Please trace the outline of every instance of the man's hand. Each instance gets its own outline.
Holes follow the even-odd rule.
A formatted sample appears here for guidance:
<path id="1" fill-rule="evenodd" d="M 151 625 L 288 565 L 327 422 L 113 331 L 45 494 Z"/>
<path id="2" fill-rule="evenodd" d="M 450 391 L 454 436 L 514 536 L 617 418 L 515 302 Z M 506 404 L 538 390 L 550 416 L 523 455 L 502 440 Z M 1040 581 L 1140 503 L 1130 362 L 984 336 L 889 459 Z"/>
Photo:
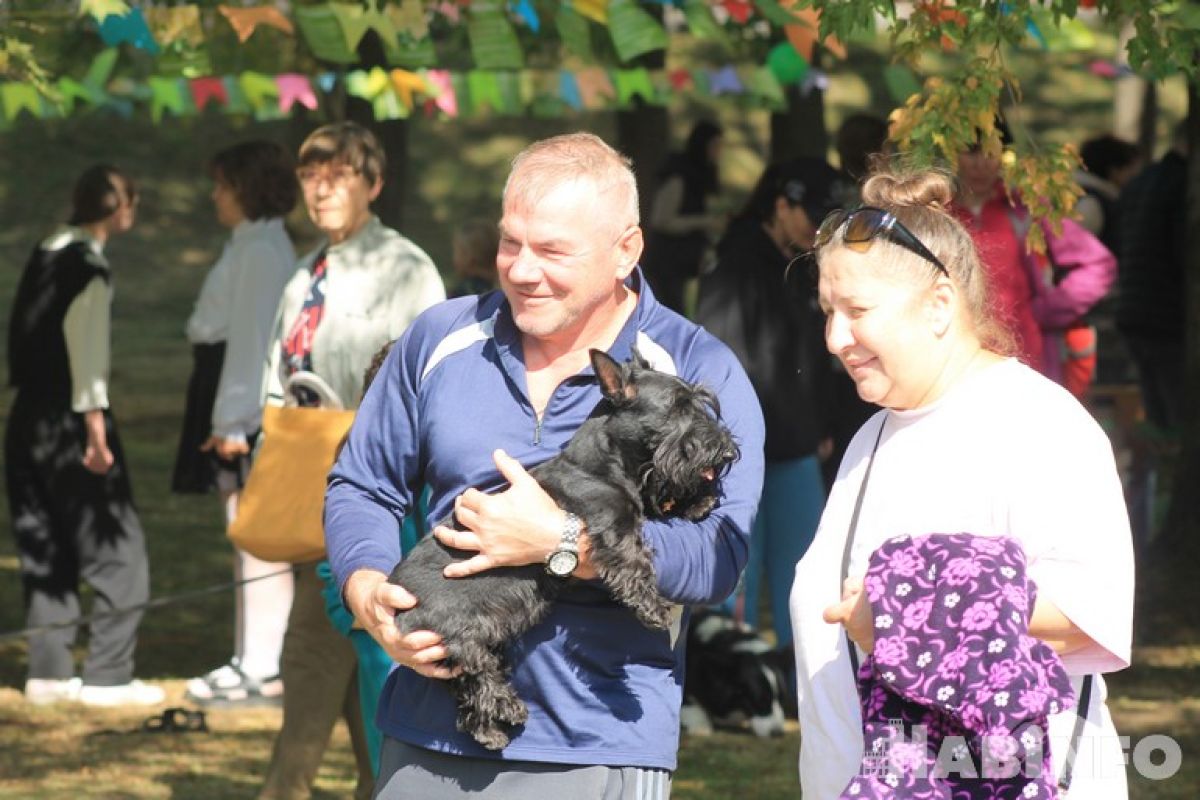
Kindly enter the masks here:
<path id="1" fill-rule="evenodd" d="M 842 624 L 852 640 L 865 652 L 869 653 L 873 650 L 874 636 L 872 609 L 865 593 L 862 578 L 850 577 L 843 582 L 842 601 L 825 609 L 822 616 L 825 622 L 832 624 Z"/>
<path id="2" fill-rule="evenodd" d="M 511 486 L 506 491 L 491 495 L 470 488 L 457 498 L 455 504 L 455 519 L 468 530 L 460 531 L 438 525 L 432 533 L 447 547 L 479 552 L 475 557 L 446 566 L 444 573 L 449 578 L 464 577 L 498 567 L 541 563 L 560 541 L 566 514 L 526 470 L 514 459 L 501 450 L 492 453 L 498 469 Z M 578 577 L 590 577 L 582 569 L 575 572 Z M 581 568 L 583 564 L 584 549 L 581 545 Z"/>
<path id="3" fill-rule="evenodd" d="M 363 627 L 380 645 L 392 659 L 426 677 L 444 679 L 452 678 L 461 673 L 461 667 L 452 670 L 439 663 L 449 655 L 439 635 L 431 631 L 415 631 L 403 636 L 396 624 L 395 615 L 397 611 L 413 608 L 417 603 L 416 598 L 404 589 L 387 581 L 387 576 L 378 571 L 363 569 L 353 573 L 344 586 L 344 596 L 347 607 Z"/>

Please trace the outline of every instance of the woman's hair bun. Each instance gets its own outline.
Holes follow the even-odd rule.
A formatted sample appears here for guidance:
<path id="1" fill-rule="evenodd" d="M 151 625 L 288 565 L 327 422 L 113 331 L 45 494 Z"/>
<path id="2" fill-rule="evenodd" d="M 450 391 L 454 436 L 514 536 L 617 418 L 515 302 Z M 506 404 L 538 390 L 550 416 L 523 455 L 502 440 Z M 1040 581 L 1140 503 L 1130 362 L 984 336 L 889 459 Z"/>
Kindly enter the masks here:
<path id="1" fill-rule="evenodd" d="M 906 171 L 893 171 L 886 169 L 873 173 L 864 183 L 861 192 L 864 205 L 896 208 L 901 207 L 929 207 L 945 210 L 954 197 L 954 179 L 949 173 L 938 169 L 930 169 Z"/>

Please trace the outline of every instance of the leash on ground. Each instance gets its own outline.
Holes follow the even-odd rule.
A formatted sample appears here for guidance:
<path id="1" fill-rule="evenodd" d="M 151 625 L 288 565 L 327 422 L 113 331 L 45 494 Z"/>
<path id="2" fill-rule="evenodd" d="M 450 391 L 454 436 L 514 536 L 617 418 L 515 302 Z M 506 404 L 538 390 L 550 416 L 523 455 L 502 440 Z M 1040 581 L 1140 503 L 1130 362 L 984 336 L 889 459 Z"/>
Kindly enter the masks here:
<path id="1" fill-rule="evenodd" d="M 151 599 L 143 603 L 128 607 L 103 611 L 80 616 L 72 620 L 29 627 L 6 632 L 0 632 L 0 643 L 13 639 L 22 638 L 35 634 L 66 628 L 72 628 L 98 620 L 144 610 L 159 608 L 223 592 L 246 584 L 279 576 L 294 571 L 295 567 L 290 565 L 284 569 L 256 577 L 226 582 L 172 595 Z"/>

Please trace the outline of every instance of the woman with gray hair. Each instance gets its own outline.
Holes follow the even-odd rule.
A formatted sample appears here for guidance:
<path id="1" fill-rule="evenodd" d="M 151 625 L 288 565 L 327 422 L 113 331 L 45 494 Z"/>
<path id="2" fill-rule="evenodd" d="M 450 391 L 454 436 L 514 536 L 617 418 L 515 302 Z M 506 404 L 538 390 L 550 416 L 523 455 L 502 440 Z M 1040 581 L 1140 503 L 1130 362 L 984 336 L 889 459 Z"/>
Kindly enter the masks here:
<path id="1" fill-rule="evenodd" d="M 382 189 L 387 157 L 372 132 L 350 121 L 325 126 L 313 132 L 300 147 L 297 174 L 310 219 L 325 235 L 325 241 L 301 260 L 298 271 L 283 291 L 269 354 L 266 403 L 283 404 L 288 383 L 295 383 L 292 399 L 300 405 L 358 408 L 365 371 L 379 348 L 398 337 L 423 310 L 445 298 L 443 283 L 431 259 L 414 242 L 382 224 L 369 208 Z M 317 563 L 297 564 L 295 594 L 283 645 L 281 672 L 284 685 L 284 717 L 260 798 L 307 798 L 335 722 L 344 714 L 351 731 L 359 773 L 357 797 L 369 796 L 374 778 L 364 737 L 363 714 L 357 689 L 355 652 L 349 640 L 336 631 L 327 615 Z"/>

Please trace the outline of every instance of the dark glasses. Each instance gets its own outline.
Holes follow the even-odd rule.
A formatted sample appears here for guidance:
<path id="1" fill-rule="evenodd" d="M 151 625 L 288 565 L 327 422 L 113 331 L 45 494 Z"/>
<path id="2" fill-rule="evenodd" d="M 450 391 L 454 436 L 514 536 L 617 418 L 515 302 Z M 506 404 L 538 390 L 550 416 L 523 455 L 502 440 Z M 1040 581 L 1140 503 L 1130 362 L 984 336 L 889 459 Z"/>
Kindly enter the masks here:
<path id="1" fill-rule="evenodd" d="M 949 278 L 949 272 L 943 263 L 910 231 L 890 212 L 877 207 L 863 206 L 852 210 L 837 210 L 828 215 L 818 229 L 815 242 L 817 248 L 824 247 L 840 229 L 845 228 L 842 240 L 847 247 L 859 253 L 865 253 L 874 239 L 881 236 L 934 264 L 943 275 Z"/>

